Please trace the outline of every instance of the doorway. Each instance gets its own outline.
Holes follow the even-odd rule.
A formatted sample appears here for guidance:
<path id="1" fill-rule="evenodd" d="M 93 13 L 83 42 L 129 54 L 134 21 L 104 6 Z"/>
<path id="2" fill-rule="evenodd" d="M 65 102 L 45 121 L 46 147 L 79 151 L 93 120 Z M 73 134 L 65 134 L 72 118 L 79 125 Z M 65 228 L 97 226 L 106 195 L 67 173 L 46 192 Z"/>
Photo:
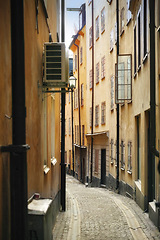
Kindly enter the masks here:
<path id="1" fill-rule="evenodd" d="M 106 185 L 106 149 L 101 149 L 101 183 L 102 185 Z"/>

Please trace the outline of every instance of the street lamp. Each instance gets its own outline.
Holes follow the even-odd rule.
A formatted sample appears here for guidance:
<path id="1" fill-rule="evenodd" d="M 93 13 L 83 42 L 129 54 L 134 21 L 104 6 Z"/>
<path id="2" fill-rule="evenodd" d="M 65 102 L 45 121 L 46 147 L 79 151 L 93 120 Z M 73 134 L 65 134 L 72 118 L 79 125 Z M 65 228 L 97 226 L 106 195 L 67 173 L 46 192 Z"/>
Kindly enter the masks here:
<path id="1" fill-rule="evenodd" d="M 75 89 L 76 85 L 76 80 L 77 80 L 74 76 L 70 76 L 69 81 L 69 88 L 71 88 L 71 90 Z"/>
<path id="2" fill-rule="evenodd" d="M 73 173 L 73 177 L 74 175 L 74 139 L 73 124 L 73 91 L 76 87 L 76 80 L 77 80 L 74 76 L 70 76 L 69 81 L 69 87 L 71 90 L 71 107 L 72 121 L 72 159 Z"/>

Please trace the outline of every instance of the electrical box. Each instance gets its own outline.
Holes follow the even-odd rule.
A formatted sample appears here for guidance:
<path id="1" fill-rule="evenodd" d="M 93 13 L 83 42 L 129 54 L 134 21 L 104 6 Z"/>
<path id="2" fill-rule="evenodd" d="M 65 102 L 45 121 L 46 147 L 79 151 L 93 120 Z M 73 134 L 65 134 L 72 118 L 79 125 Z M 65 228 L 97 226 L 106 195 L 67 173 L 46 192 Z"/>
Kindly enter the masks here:
<path id="1" fill-rule="evenodd" d="M 69 62 L 68 55 L 66 49 L 65 43 L 56 43 L 51 42 L 47 43 L 44 43 L 44 52 L 43 71 L 43 86 L 46 87 L 66 87 L 68 83 L 69 79 Z"/>

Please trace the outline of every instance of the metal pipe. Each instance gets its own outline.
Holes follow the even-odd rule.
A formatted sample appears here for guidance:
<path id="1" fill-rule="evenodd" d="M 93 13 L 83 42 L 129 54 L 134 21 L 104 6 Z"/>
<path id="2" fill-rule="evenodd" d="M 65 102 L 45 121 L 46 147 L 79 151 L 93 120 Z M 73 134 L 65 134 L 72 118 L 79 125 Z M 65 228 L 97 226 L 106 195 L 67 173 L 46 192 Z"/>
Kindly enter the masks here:
<path id="1" fill-rule="evenodd" d="M 65 89 L 62 89 L 61 98 L 61 199 L 62 211 L 65 211 L 66 207 L 66 171 L 65 154 Z M 61 41 L 64 42 L 65 40 L 65 0 L 61 0 Z"/>
<path id="2" fill-rule="evenodd" d="M 80 101 L 80 79 L 79 64 L 80 66 L 79 61 L 79 47 L 74 41 L 74 45 L 77 47 L 77 51 L 78 67 L 78 102 L 79 118 L 79 137 L 80 153 L 80 167 L 81 165 L 80 172 L 80 179 L 82 182 L 82 158 L 81 143 L 81 116 Z"/>
<path id="3" fill-rule="evenodd" d="M 75 174 L 74 169 L 74 134 L 73 123 L 74 125 L 73 120 L 73 88 L 71 91 L 71 107 L 72 121 L 72 159 L 73 173 L 73 178 Z"/>
<path id="4" fill-rule="evenodd" d="M 150 150 L 152 153 L 152 149 L 155 148 L 156 129 L 155 110 L 155 65 L 155 0 L 151 0 L 149 1 L 150 5 Z M 155 158 L 154 154 L 151 154 L 151 159 L 149 160 L 149 164 L 148 168 L 149 170 L 149 174 L 150 178 L 149 179 L 150 183 L 148 185 L 150 186 L 149 191 L 149 197 L 148 195 L 149 201 L 152 201 L 155 197 Z"/>
<path id="5" fill-rule="evenodd" d="M 92 112 L 91 127 L 91 165 L 90 172 L 91 170 L 90 175 L 90 183 L 92 183 L 92 179 L 93 165 L 93 135 L 94 125 L 93 127 L 94 121 L 94 1 L 92 0 Z"/>
<path id="6" fill-rule="evenodd" d="M 12 144 L 16 146 L 19 145 L 26 145 L 26 123 L 25 118 L 26 118 L 25 95 L 25 67 L 24 44 L 24 14 L 23 1 L 15 0 L 11 0 L 11 40 L 12 62 L 12 127 Z M 28 239 L 28 223 L 27 194 L 27 160 L 26 151 L 25 151 L 15 153 L 13 152 L 10 153 L 10 182 L 11 200 L 10 198 L 11 206 L 11 239 L 15 240 Z"/>
<path id="7" fill-rule="evenodd" d="M 118 191 L 119 187 L 119 104 L 117 104 L 117 169 L 116 184 L 116 188 Z M 117 65 L 118 63 L 119 47 L 119 0 L 116 0 L 116 11 L 117 27 Z M 118 66 L 117 67 L 118 69 Z"/>

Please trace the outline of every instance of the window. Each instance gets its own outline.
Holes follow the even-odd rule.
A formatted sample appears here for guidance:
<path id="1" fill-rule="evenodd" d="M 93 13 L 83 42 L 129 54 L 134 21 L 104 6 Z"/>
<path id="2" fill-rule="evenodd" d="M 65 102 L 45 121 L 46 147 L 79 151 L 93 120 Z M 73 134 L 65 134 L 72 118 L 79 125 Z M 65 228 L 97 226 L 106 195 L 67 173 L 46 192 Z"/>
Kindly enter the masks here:
<path id="1" fill-rule="evenodd" d="M 85 105 L 84 104 L 84 84 L 81 84 L 81 106 Z"/>
<path id="2" fill-rule="evenodd" d="M 114 148 L 114 143 L 112 138 L 110 143 L 111 145 L 111 164 L 113 164 L 114 160 L 113 156 L 114 150 L 113 146 Z"/>
<path id="3" fill-rule="evenodd" d="M 99 61 L 96 65 L 96 84 L 99 83 Z"/>
<path id="4" fill-rule="evenodd" d="M 89 32 L 89 48 L 93 47 L 92 46 L 92 27 L 90 27 Z"/>
<path id="5" fill-rule="evenodd" d="M 101 123 L 102 125 L 105 124 L 106 118 L 106 102 L 102 102 L 101 107 Z"/>
<path id="6" fill-rule="evenodd" d="M 81 46 L 80 51 L 80 64 L 84 63 L 83 62 L 83 48 Z"/>
<path id="7" fill-rule="evenodd" d="M 77 69 L 77 55 L 75 55 L 74 70 L 76 71 Z"/>
<path id="8" fill-rule="evenodd" d="M 92 89 L 92 70 L 90 70 L 89 75 L 89 88 Z"/>
<path id="9" fill-rule="evenodd" d="M 128 142 L 128 171 L 132 172 L 132 151 L 131 153 L 132 143 L 130 142 Z"/>
<path id="10" fill-rule="evenodd" d="M 144 43 L 143 48 L 143 57 L 145 58 L 147 54 L 147 18 L 148 20 L 147 11 L 147 0 L 143 0 L 143 45 Z M 160 17 L 160 14 L 159 15 Z"/>
<path id="11" fill-rule="evenodd" d="M 114 105 L 114 76 L 112 76 L 111 79 L 111 109 L 113 109 Z"/>
<path id="12" fill-rule="evenodd" d="M 140 68 L 141 64 L 141 12 L 139 9 L 138 18 L 138 68 Z"/>
<path id="13" fill-rule="evenodd" d="M 127 24 L 130 22 L 131 18 L 131 11 L 129 9 L 130 0 L 127 0 Z"/>
<path id="14" fill-rule="evenodd" d="M 115 24 L 115 45 L 117 42 L 117 21 Z"/>
<path id="15" fill-rule="evenodd" d="M 99 124 L 99 105 L 96 105 L 95 110 L 95 126 L 98 126 Z"/>
<path id="16" fill-rule="evenodd" d="M 90 107 L 90 127 L 92 127 L 92 107 Z"/>
<path id="17" fill-rule="evenodd" d="M 114 30 L 112 28 L 110 35 L 110 53 L 113 49 L 114 43 Z"/>
<path id="18" fill-rule="evenodd" d="M 96 19 L 96 41 L 99 37 L 99 15 Z"/>
<path id="19" fill-rule="evenodd" d="M 99 149 L 95 149 L 95 173 L 98 173 L 98 169 L 99 155 Z"/>
<path id="20" fill-rule="evenodd" d="M 127 61 L 127 70 L 128 68 L 127 75 L 127 99 L 132 99 L 132 89 L 131 80 L 132 82 L 131 77 L 131 71 L 129 71 L 131 68 L 131 58 L 128 58 Z"/>
<path id="21" fill-rule="evenodd" d="M 119 64 L 118 62 L 118 81 L 119 85 L 118 94 L 118 99 L 120 100 L 124 100 L 125 98 L 125 84 L 124 86 L 125 82 L 125 70 L 124 72 L 125 68 L 125 64 L 124 62 L 120 62 Z"/>
<path id="22" fill-rule="evenodd" d="M 101 79 L 105 78 L 105 56 L 103 56 L 101 60 Z"/>
<path id="23" fill-rule="evenodd" d="M 82 144 L 84 147 L 85 143 L 85 139 L 84 141 L 85 137 L 85 127 L 86 126 L 82 125 Z"/>
<path id="24" fill-rule="evenodd" d="M 105 30 L 105 8 L 103 8 L 101 12 L 101 32 L 102 34 Z"/>
<path id="25" fill-rule="evenodd" d="M 120 29 L 121 35 L 124 31 L 124 15 L 125 11 L 124 6 L 121 10 L 120 21 Z"/>
<path id="26" fill-rule="evenodd" d="M 71 119 L 69 117 L 69 135 L 71 135 Z"/>
<path id="27" fill-rule="evenodd" d="M 124 170 L 125 168 L 125 148 L 124 141 L 121 141 L 121 169 Z"/>
<path id="28" fill-rule="evenodd" d="M 78 108 L 78 89 L 75 89 L 74 94 L 74 109 Z"/>
<path id="29" fill-rule="evenodd" d="M 136 74 L 137 70 L 137 58 L 136 60 L 137 56 L 137 52 L 136 39 L 136 34 L 137 36 L 136 31 L 136 26 L 135 24 L 134 31 L 134 76 Z"/>

